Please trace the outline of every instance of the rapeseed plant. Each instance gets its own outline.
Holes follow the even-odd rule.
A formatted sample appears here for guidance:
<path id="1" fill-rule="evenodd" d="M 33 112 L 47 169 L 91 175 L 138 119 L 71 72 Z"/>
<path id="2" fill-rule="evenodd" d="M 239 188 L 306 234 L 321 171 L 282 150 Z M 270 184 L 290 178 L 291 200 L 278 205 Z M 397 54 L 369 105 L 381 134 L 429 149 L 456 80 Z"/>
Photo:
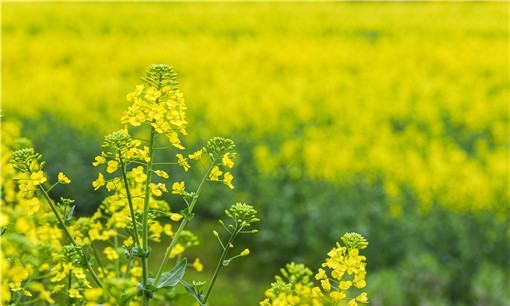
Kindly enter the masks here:
<path id="1" fill-rule="evenodd" d="M 93 305 L 100 303 L 107 305 L 149 305 L 150 300 L 162 301 L 168 298 L 168 293 L 181 283 L 187 266 L 202 272 L 203 266 L 199 258 L 188 264 L 183 252 L 199 243 L 198 238 L 185 228 L 192 218 L 201 192 L 206 182 L 221 182 L 233 190 L 233 176 L 230 171 L 235 162 L 235 145 L 232 140 L 219 137 L 212 138 L 203 148 L 185 155 L 181 138 L 187 134 L 186 107 L 172 67 L 165 65 L 152 65 L 147 70 L 142 83 L 126 97 L 131 104 L 122 119 L 123 128 L 106 136 L 100 153 L 91 164 L 100 169 L 92 185 L 95 190 L 105 188 L 109 194 L 92 216 L 75 218 L 76 203 L 71 199 L 52 200 L 49 193 L 57 185 L 69 185 L 73 180 L 60 171 L 55 179 L 45 176 L 43 157 L 26 143 L 20 148 L 16 148 L 17 128 L 9 124 L 4 127 L 3 140 L 3 166 L 2 244 L 1 263 L 4 274 L 2 281 L 2 301 L 9 304 L 28 303 L 53 303 L 64 300 L 77 305 Z M 257 220 L 253 207 L 245 204 L 235 204 L 226 213 L 234 222 L 225 229 L 232 234 L 222 256 L 222 263 L 237 234 L 255 233 L 249 226 Z M 203 160 L 209 165 L 195 191 L 188 190 L 184 181 L 172 181 L 172 167 L 187 174 L 193 163 Z M 150 274 L 151 243 L 168 243 L 164 256 L 154 275 Z M 169 192 L 168 183 L 171 193 L 181 198 L 187 207 L 175 212 L 162 197 Z M 154 150 L 174 151 L 175 159 L 168 161 L 155 161 Z M 217 269 L 204 297 L 199 297 L 204 305 L 219 274 Z M 133 132 L 143 136 L 145 132 L 149 140 L 133 137 Z M 248 250 L 227 260 L 248 255 Z M 165 141 L 171 146 L 159 146 Z M 174 223 L 179 223 L 175 231 Z M 170 260 L 173 267 L 169 269 Z"/>
<path id="2" fill-rule="evenodd" d="M 204 147 L 187 154 L 181 138 L 187 135 L 186 106 L 178 86 L 174 70 L 168 65 L 153 65 L 148 68 L 142 83 L 126 98 L 131 104 L 122 119 L 123 128 L 104 137 L 101 153 L 95 157 L 92 166 L 100 169 L 92 185 L 94 189 L 104 188 L 109 193 L 92 216 L 75 217 L 76 202 L 67 198 L 53 199 L 50 195 L 51 190 L 58 185 L 72 184 L 72 178 L 61 172 L 54 178 L 47 176 L 44 170 L 45 164 L 42 155 L 33 149 L 28 141 L 19 138 L 19 127 L 9 123 L 3 126 L 2 159 L 3 180 L 2 185 L 1 243 L 0 262 L 2 273 L 1 302 L 7 305 L 31 304 L 106 305 L 149 305 L 151 301 L 158 303 L 174 300 L 176 286 L 181 284 L 200 305 L 206 305 L 220 272 L 234 261 L 250 254 L 250 249 L 245 249 L 231 256 L 237 236 L 257 233 L 254 226 L 259 220 L 255 207 L 245 203 L 237 203 L 225 210 L 226 219 L 218 220 L 226 235 L 213 231 L 221 249 L 220 257 L 209 282 L 186 282 L 183 278 L 188 266 L 202 272 L 203 266 L 199 258 L 189 262 L 185 256 L 186 250 L 198 244 L 198 237 L 185 228 L 192 219 L 202 191 L 206 183 L 220 183 L 234 190 L 232 169 L 236 163 L 236 146 L 232 140 L 220 137 L 211 138 Z M 342 300 L 351 286 L 361 288 L 365 286 L 365 257 L 359 255 L 358 250 L 367 246 L 363 238 L 355 233 L 342 237 L 345 246 L 339 245 L 328 254 L 329 258 L 322 266 L 331 270 L 329 279 L 322 268 L 316 276 L 322 287 L 308 288 L 311 272 L 303 266 L 289 265 L 287 269 L 291 275 L 305 275 L 303 280 L 288 287 L 296 294 L 287 296 L 275 295 L 284 282 L 282 278 L 269 291 L 265 306 L 275 296 L 274 306 L 284 300 L 292 301 L 311 296 L 313 301 L 326 294 L 332 299 Z M 202 160 L 208 165 L 196 189 L 190 190 L 185 181 L 173 179 L 178 170 L 189 176 L 191 167 Z M 161 263 L 154 265 L 152 246 L 156 243 L 167 243 Z M 180 197 L 186 206 L 178 212 L 162 197 L 167 194 Z M 172 158 L 168 161 L 156 159 L 155 150 L 170 150 Z M 363 293 L 350 301 L 350 305 L 367 300 Z M 343 274 L 354 275 L 354 280 L 342 281 Z"/>

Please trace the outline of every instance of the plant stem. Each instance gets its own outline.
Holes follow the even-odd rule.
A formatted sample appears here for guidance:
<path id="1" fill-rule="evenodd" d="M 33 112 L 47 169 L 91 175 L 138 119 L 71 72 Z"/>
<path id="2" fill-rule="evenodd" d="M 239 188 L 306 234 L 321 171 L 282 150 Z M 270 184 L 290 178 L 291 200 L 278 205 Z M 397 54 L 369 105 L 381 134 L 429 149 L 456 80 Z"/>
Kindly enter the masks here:
<path id="1" fill-rule="evenodd" d="M 39 184 L 38 187 L 41 192 L 47 201 L 50 207 L 57 219 L 62 228 L 74 247 L 78 247 L 78 245 L 72 236 L 68 228 L 56 209 L 55 205 L 42 185 Z M 96 283 L 99 287 L 103 288 L 102 283 L 96 273 L 93 269 L 88 261 L 84 257 L 83 253 L 80 250 L 80 255 L 85 263 L 87 269 Z"/>
<path id="2" fill-rule="evenodd" d="M 67 290 L 69 291 L 71 289 L 72 283 L 72 273 L 69 273 L 68 278 Z M 71 298 L 68 294 L 68 303 L 69 305 L 73 304 L 71 302 Z"/>
<path id="3" fill-rule="evenodd" d="M 211 165 L 208 169 L 201 181 L 199 185 L 191 203 L 188 208 L 188 212 L 184 216 L 184 218 L 180 224 L 169 245 L 167 248 L 155 278 L 155 283 L 158 282 L 168 262 L 169 257 L 179 238 L 183 230 L 186 226 L 190 219 L 193 209 L 197 202 L 204 184 L 209 173 L 216 163 L 213 161 Z"/>
<path id="4" fill-rule="evenodd" d="M 219 273 L 223 266 L 223 263 L 226 257 L 231 244 L 235 238 L 237 234 L 237 230 L 234 230 L 231 235 L 227 243 L 224 248 L 217 265 L 205 295 L 202 301 L 203 304 L 205 305 L 214 285 Z"/>
<path id="5" fill-rule="evenodd" d="M 142 226 L 143 253 L 142 263 L 143 275 L 142 282 L 144 291 L 146 288 L 148 283 L 149 273 L 149 263 L 148 258 L 149 248 L 148 225 L 148 218 L 150 199 L 150 190 L 149 186 L 151 182 L 152 175 L 153 157 L 153 149 L 155 133 L 154 129 L 151 125 L 149 145 L 149 161 L 147 165 L 146 178 L 145 191 L 144 206 Z M 142 296 L 142 305 L 149 305 L 149 297 L 144 292 Z"/>
<path id="6" fill-rule="evenodd" d="M 121 152 L 119 150 L 119 157 L 121 164 L 121 169 L 125 188 L 129 206 L 131 216 L 133 225 L 134 237 L 137 248 L 141 249 L 140 248 L 140 243 L 138 235 L 137 224 L 137 223 L 134 210 L 134 206 L 133 206 L 131 194 L 129 186 L 127 179 L 126 170 L 125 168 L 126 166 L 122 158 Z"/>
<path id="7" fill-rule="evenodd" d="M 125 278 L 127 279 L 129 276 L 131 265 L 132 260 L 131 256 L 130 256 L 127 261 L 126 270 L 124 277 Z"/>
<path id="8" fill-rule="evenodd" d="M 93 250 L 93 254 L 103 274 L 103 277 L 107 275 L 106 271 L 101 261 L 100 260 L 99 256 L 95 247 L 93 246 L 92 242 L 89 235 L 89 241 L 90 239 L 91 240 L 90 244 L 91 249 Z"/>

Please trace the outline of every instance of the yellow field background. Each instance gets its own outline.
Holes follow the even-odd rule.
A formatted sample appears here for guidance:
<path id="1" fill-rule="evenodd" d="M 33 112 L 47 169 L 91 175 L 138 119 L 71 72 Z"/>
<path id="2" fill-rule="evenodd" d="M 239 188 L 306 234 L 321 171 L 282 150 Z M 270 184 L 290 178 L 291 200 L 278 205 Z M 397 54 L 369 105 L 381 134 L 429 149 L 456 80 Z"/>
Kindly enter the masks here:
<path id="1" fill-rule="evenodd" d="M 376 298 L 373 305 L 473 305 L 487 301 L 485 297 L 505 293 L 467 293 L 486 276 L 482 266 L 499 275 L 509 268 L 505 253 L 508 249 L 509 173 L 509 79 L 508 4 L 502 3 L 3 3 L 2 8 L 2 104 L 4 120 L 21 122 L 28 133 L 44 152 L 52 157 L 57 146 L 62 152 L 75 150 L 72 143 L 48 129 L 47 120 L 52 124 L 101 141 L 104 134 L 120 127 L 119 119 L 127 107 L 126 94 L 131 92 L 145 68 L 151 63 L 166 63 L 175 67 L 188 108 L 190 127 L 190 147 L 215 135 L 231 137 L 239 144 L 241 161 L 250 166 L 240 171 L 236 191 L 262 207 L 268 229 L 260 245 L 271 239 L 293 241 L 272 256 L 261 255 L 259 263 L 308 258 L 322 254 L 314 240 L 322 240 L 326 246 L 338 235 L 337 228 L 352 228 L 367 233 L 376 248 L 371 250 L 373 256 L 384 252 L 384 260 L 368 257 L 374 268 L 374 291 L 394 274 L 427 288 L 415 274 L 408 276 L 397 271 L 444 270 L 453 261 L 455 265 L 446 277 L 441 271 L 431 277 L 438 280 L 426 293 L 396 287 L 391 296 Z M 429 232 L 423 236 L 407 237 L 409 244 L 394 246 L 415 221 L 420 224 L 409 233 Z M 88 160 L 68 158 L 58 166 L 86 168 Z M 466 276 L 464 287 L 453 284 L 460 275 Z M 296 235 L 309 237 L 301 250 Z M 424 265 L 408 263 L 409 258 L 423 258 Z M 237 305 L 227 296 L 218 305 Z M 330 212 L 347 217 L 337 224 Z M 471 227 L 477 227 L 480 238 L 470 237 Z M 487 243 L 486 251 L 477 252 L 479 241 Z M 298 227 L 303 219 L 309 220 L 305 230 Z M 260 290 L 252 293 L 253 299 L 261 296 Z"/>

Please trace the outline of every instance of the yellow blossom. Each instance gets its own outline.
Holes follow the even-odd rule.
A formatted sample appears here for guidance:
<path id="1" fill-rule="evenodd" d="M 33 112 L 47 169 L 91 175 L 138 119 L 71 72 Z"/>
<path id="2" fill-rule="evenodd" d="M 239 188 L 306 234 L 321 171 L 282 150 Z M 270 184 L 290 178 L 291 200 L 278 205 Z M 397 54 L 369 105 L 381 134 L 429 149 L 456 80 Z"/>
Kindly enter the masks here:
<path id="1" fill-rule="evenodd" d="M 190 169 L 190 165 L 189 164 L 182 154 L 178 153 L 180 154 L 176 154 L 177 160 L 178 158 L 178 163 L 186 172 Z"/>
<path id="2" fill-rule="evenodd" d="M 321 280 L 321 285 L 323 289 L 327 292 L 329 292 L 331 290 L 331 286 L 329 280 L 330 279 L 325 279 Z"/>
<path id="3" fill-rule="evenodd" d="M 171 220 L 176 222 L 180 221 L 183 217 L 181 214 L 175 213 L 170 213 L 170 218 Z"/>
<path id="4" fill-rule="evenodd" d="M 118 162 L 114 160 L 109 160 L 107 164 L 107 170 L 106 168 L 107 173 L 115 173 L 113 172 L 117 171 L 119 163 Z"/>
<path id="5" fill-rule="evenodd" d="M 201 272 L 203 269 L 203 265 L 200 260 L 199 258 L 196 258 L 192 264 L 192 266 L 197 272 Z"/>
<path id="6" fill-rule="evenodd" d="M 68 290 L 68 293 L 70 298 L 82 298 L 82 296 L 78 290 L 74 288 L 72 288 Z"/>
<path id="7" fill-rule="evenodd" d="M 71 183 L 71 181 L 63 172 L 59 172 L 58 175 L 58 182 L 62 184 L 67 184 Z"/>
<path id="8" fill-rule="evenodd" d="M 347 306 L 356 306 L 358 305 L 355 299 L 351 299 L 347 304 Z"/>
<path id="9" fill-rule="evenodd" d="M 95 167 L 96 167 L 100 165 L 105 163 L 106 161 L 105 157 L 104 157 L 100 155 L 95 157 L 95 161 L 91 164 Z"/>
<path id="10" fill-rule="evenodd" d="M 329 294 L 332 299 L 336 301 L 340 301 L 346 298 L 346 296 L 345 292 L 341 291 L 334 291 Z"/>
<path id="11" fill-rule="evenodd" d="M 184 247 L 179 243 L 177 243 L 169 255 L 170 258 L 174 258 L 176 256 L 180 254 L 184 251 Z"/>
<path id="12" fill-rule="evenodd" d="M 356 297 L 356 301 L 363 303 L 368 303 L 368 299 L 367 294 L 368 293 L 364 292 L 360 294 Z"/>
<path id="13" fill-rule="evenodd" d="M 224 173 L 219 169 L 219 167 L 218 166 L 214 166 L 209 174 L 209 179 L 212 181 L 218 181 L 220 176 Z"/>
<path id="14" fill-rule="evenodd" d="M 339 289 L 343 290 L 347 290 L 352 286 L 352 282 L 350 281 L 340 281 L 339 284 Z"/>
<path id="15" fill-rule="evenodd" d="M 41 171 L 39 171 L 32 173 L 30 177 L 33 183 L 33 184 L 38 185 L 42 184 L 47 181 L 47 179 L 44 175 L 43 171 L 39 170 Z"/>
<path id="16" fill-rule="evenodd" d="M 111 247 L 106 247 L 103 252 L 108 260 L 113 261 L 119 258 L 119 256 L 117 252 Z"/>
<path id="17" fill-rule="evenodd" d="M 229 153 L 228 153 L 223 156 L 222 161 L 223 165 L 228 168 L 233 168 L 234 164 L 234 163 Z"/>
<path id="18" fill-rule="evenodd" d="M 183 182 L 174 182 L 172 185 L 172 193 L 175 194 L 180 195 L 184 194 L 185 190 L 185 183 Z"/>
<path id="19" fill-rule="evenodd" d="M 223 182 L 228 188 L 233 189 L 234 189 L 234 187 L 232 183 L 233 178 L 234 179 L 233 175 L 229 172 L 226 172 L 224 175 Z"/>
<path id="20" fill-rule="evenodd" d="M 169 177 L 168 173 L 162 170 L 156 170 L 154 171 L 156 175 L 165 179 L 168 179 Z"/>
<path id="21" fill-rule="evenodd" d="M 165 224 L 163 227 L 163 232 L 168 236 L 172 236 L 173 234 L 172 228 L 171 224 Z"/>
<path id="22" fill-rule="evenodd" d="M 132 268 L 131 269 L 131 274 L 136 277 L 140 277 L 142 275 L 143 271 L 144 270 L 140 267 L 134 267 Z"/>
<path id="23" fill-rule="evenodd" d="M 202 157 L 203 149 L 201 149 L 193 153 L 188 155 L 189 159 L 194 160 L 198 160 Z"/>
<path id="24" fill-rule="evenodd" d="M 93 181 L 92 185 L 94 188 L 94 190 L 98 190 L 101 187 L 105 185 L 105 181 L 104 177 L 102 173 L 100 173 L 99 172 L 98 177 L 95 181 Z"/>
<path id="25" fill-rule="evenodd" d="M 103 289 L 101 288 L 93 288 L 89 289 L 86 289 L 83 294 L 86 299 L 90 302 L 95 302 L 99 300 L 103 294 Z"/>

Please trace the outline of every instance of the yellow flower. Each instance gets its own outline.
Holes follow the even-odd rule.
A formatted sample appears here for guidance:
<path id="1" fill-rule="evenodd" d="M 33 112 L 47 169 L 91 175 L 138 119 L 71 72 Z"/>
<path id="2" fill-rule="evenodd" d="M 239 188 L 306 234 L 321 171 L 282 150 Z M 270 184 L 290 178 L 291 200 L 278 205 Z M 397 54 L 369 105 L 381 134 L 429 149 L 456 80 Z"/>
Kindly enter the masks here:
<path id="1" fill-rule="evenodd" d="M 179 243 L 178 242 L 172 250 L 169 256 L 170 258 L 174 258 L 176 256 L 180 254 L 185 250 L 183 246 Z"/>
<path id="2" fill-rule="evenodd" d="M 178 163 L 186 172 L 190 169 L 190 165 L 189 164 L 182 154 L 178 153 L 180 154 L 176 154 L 177 160 L 178 158 Z"/>
<path id="3" fill-rule="evenodd" d="M 89 289 L 86 289 L 83 294 L 88 301 L 91 302 L 95 302 L 99 300 L 103 294 L 103 289 L 101 288 L 93 288 Z"/>
<path id="4" fill-rule="evenodd" d="M 209 174 L 209 179 L 212 181 L 218 181 L 220 176 L 224 173 L 219 169 L 219 167 L 215 165 Z"/>
<path id="5" fill-rule="evenodd" d="M 82 296 L 78 290 L 74 288 L 72 288 L 68 290 L 68 293 L 70 298 L 82 298 Z"/>
<path id="6" fill-rule="evenodd" d="M 326 279 L 327 277 L 325 270 L 321 268 L 319 268 L 318 272 L 315 276 L 316 281 L 317 280 Z"/>
<path id="7" fill-rule="evenodd" d="M 329 292 L 331 290 L 331 286 L 329 280 L 330 279 L 325 279 L 321 280 L 321 285 L 323 289 L 327 292 Z"/>
<path id="8" fill-rule="evenodd" d="M 168 173 L 162 170 L 155 170 L 154 172 L 156 175 L 165 179 L 168 179 L 169 177 Z"/>
<path id="9" fill-rule="evenodd" d="M 51 292 L 51 294 L 54 294 L 60 292 L 65 286 L 61 284 L 62 285 L 56 285 Z"/>
<path id="10" fill-rule="evenodd" d="M 336 301 L 340 301 L 346 298 L 346 296 L 345 292 L 341 291 L 333 291 L 335 292 L 331 292 L 330 295 L 331 298 Z"/>
<path id="11" fill-rule="evenodd" d="M 203 265 L 200 260 L 199 258 L 196 258 L 193 263 L 192 266 L 197 272 L 199 272 L 203 271 Z"/>
<path id="12" fill-rule="evenodd" d="M 340 281 L 339 284 L 339 288 L 342 290 L 347 290 L 352 286 L 352 282 L 350 281 Z"/>
<path id="13" fill-rule="evenodd" d="M 172 228 L 171 224 L 165 224 L 163 227 L 163 232 L 168 236 L 172 236 L 173 234 Z"/>
<path id="14" fill-rule="evenodd" d="M 358 305 L 355 299 L 351 299 L 347 304 L 347 306 L 356 306 Z"/>
<path id="15" fill-rule="evenodd" d="M 356 297 L 356 300 L 359 302 L 364 303 L 368 303 L 368 299 L 367 294 L 368 293 L 364 292 L 362 293 Z"/>
<path id="16" fill-rule="evenodd" d="M 98 190 L 101 187 L 105 185 L 105 180 L 103 175 L 101 174 L 103 173 L 99 173 L 98 176 L 98 178 L 94 181 L 92 183 L 93 188 L 94 186 L 94 190 Z"/>
<path id="17" fill-rule="evenodd" d="M 363 279 L 356 280 L 355 278 L 354 282 L 354 286 L 357 288 L 362 288 L 366 287 L 366 281 Z"/>
<path id="18" fill-rule="evenodd" d="M 201 149 L 193 153 L 188 155 L 189 159 L 194 160 L 198 160 L 202 157 L 203 149 Z"/>
<path id="19" fill-rule="evenodd" d="M 133 241 L 134 243 L 132 236 L 129 236 L 128 238 L 123 241 L 123 245 L 127 247 L 131 246 L 132 244 L 133 246 Z"/>
<path id="20" fill-rule="evenodd" d="M 180 221 L 183 217 L 181 214 L 175 213 L 170 213 L 170 218 L 171 220 L 176 222 Z"/>
<path id="21" fill-rule="evenodd" d="M 33 183 L 33 184 L 38 185 L 42 184 L 47 181 L 47 179 L 44 175 L 43 171 L 40 170 L 40 171 L 32 173 L 30 177 Z"/>
<path id="22" fill-rule="evenodd" d="M 234 189 L 234 187 L 232 183 L 233 178 L 234 178 L 232 174 L 229 172 L 227 172 L 224 174 L 223 183 L 231 189 Z"/>
<path id="23" fill-rule="evenodd" d="M 100 165 L 105 163 L 106 161 L 105 157 L 104 157 L 100 155 L 95 157 L 95 161 L 91 164 L 95 167 L 96 167 Z"/>
<path id="24" fill-rule="evenodd" d="M 118 181 L 117 177 L 116 179 L 109 181 L 106 183 L 106 189 L 109 191 L 115 190 L 117 186 L 118 182 Z"/>
<path id="25" fill-rule="evenodd" d="M 119 256 L 117 252 L 111 247 L 106 247 L 103 252 L 108 260 L 113 261 L 119 258 Z"/>
<path id="26" fill-rule="evenodd" d="M 67 184 L 71 183 L 71 181 L 63 172 L 59 172 L 58 175 L 58 182 L 62 184 Z"/>
<path id="27" fill-rule="evenodd" d="M 180 195 L 184 194 L 185 190 L 185 183 L 183 182 L 174 182 L 172 186 L 172 193 L 175 194 Z"/>
<path id="28" fill-rule="evenodd" d="M 229 153 L 227 153 L 223 156 L 222 161 L 223 165 L 228 168 L 233 168 L 234 164 L 233 160 L 231 158 Z"/>
<path id="29" fill-rule="evenodd" d="M 114 160 L 109 160 L 107 164 L 107 169 L 105 170 L 109 173 L 114 173 L 118 168 L 118 162 Z"/>
<path id="30" fill-rule="evenodd" d="M 165 184 L 161 183 L 156 184 L 152 183 L 151 182 L 149 186 L 151 191 L 151 192 L 153 195 L 158 197 L 162 195 L 163 192 L 167 192 L 168 191 Z"/>
<path id="31" fill-rule="evenodd" d="M 143 269 L 140 267 L 135 267 L 131 268 L 131 274 L 136 277 L 140 277 L 142 275 Z"/>
<path id="32" fill-rule="evenodd" d="M 319 287 L 315 287 L 313 288 L 312 289 L 312 297 L 319 297 L 323 296 L 323 295 Z"/>
<path id="33" fill-rule="evenodd" d="M 244 249 L 240 254 L 240 256 L 248 256 L 250 254 L 250 250 L 248 249 Z"/>
<path id="34" fill-rule="evenodd" d="M 32 226 L 26 218 L 20 217 L 16 220 L 15 230 L 17 231 L 17 232 L 25 234 L 26 233 L 30 230 Z"/>

